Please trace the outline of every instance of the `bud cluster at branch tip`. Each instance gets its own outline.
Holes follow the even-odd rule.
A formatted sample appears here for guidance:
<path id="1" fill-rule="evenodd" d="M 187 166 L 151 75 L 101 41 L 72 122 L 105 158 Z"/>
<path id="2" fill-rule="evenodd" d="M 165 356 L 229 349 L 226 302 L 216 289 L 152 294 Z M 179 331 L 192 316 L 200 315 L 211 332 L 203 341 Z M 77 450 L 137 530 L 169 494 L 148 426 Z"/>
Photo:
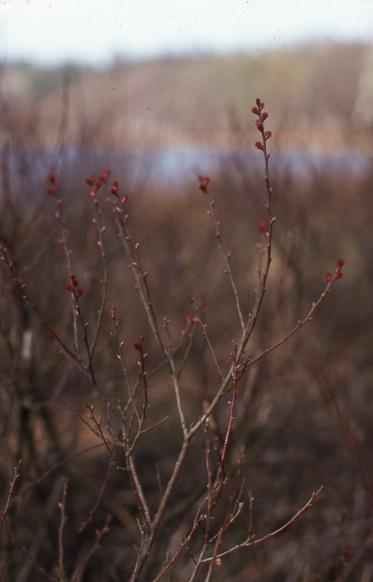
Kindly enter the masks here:
<path id="1" fill-rule="evenodd" d="M 336 263 L 336 268 L 334 274 L 330 273 L 332 272 L 327 272 L 325 275 L 325 279 L 329 282 L 334 281 L 343 277 L 344 276 L 344 272 L 342 270 L 345 264 L 345 263 L 344 259 L 338 259 Z"/>
<path id="2" fill-rule="evenodd" d="M 75 275 L 73 273 L 70 277 L 71 283 L 67 284 L 64 288 L 73 295 L 77 299 L 78 299 L 83 295 L 84 291 L 80 286 L 79 288 L 79 282 Z"/>
<path id="3" fill-rule="evenodd" d="M 56 195 L 56 194 L 60 188 L 60 186 L 57 182 L 57 180 L 55 174 L 51 173 L 49 173 L 47 177 L 48 186 L 47 187 L 46 191 L 47 195 L 52 197 Z"/>
<path id="4" fill-rule="evenodd" d="M 257 130 L 261 133 L 262 137 L 262 141 L 256 141 L 254 146 L 258 149 L 262 151 L 264 150 L 265 142 L 272 137 L 272 131 L 265 130 L 264 123 L 269 116 L 268 112 L 264 111 L 265 104 L 257 97 L 255 106 L 251 108 L 251 112 L 257 116 L 256 125 Z"/>
<path id="5" fill-rule="evenodd" d="M 206 194 L 208 193 L 208 189 L 207 188 L 209 184 L 210 180 L 211 179 L 207 176 L 199 175 L 198 178 L 199 184 L 199 188 L 202 192 Z"/>

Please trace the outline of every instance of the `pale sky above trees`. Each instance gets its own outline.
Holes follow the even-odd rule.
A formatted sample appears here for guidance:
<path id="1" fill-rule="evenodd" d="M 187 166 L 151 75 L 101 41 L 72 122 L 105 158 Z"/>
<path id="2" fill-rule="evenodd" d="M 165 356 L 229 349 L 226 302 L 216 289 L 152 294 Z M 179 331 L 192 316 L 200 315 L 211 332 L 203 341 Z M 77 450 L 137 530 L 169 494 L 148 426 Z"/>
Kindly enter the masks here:
<path id="1" fill-rule="evenodd" d="M 19 58 L 47 63 L 74 60 L 92 63 L 105 63 L 115 55 L 137 57 L 145 57 L 157 54 L 188 52 L 195 50 L 206 51 L 262 50 L 271 46 L 284 46 L 297 42 L 337 39 L 373 41 L 373 0 L 140 0 L 0 0 L 0 52 L 3 61 Z"/>

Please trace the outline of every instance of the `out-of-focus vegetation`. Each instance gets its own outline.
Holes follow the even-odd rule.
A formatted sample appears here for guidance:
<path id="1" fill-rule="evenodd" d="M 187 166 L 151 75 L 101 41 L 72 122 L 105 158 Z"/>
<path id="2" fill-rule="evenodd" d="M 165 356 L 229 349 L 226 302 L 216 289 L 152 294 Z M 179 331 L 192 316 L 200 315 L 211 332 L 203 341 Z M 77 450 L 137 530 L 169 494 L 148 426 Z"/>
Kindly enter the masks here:
<path id="1" fill-rule="evenodd" d="M 329 44 L 325 43 L 252 54 L 239 54 L 228 56 L 205 55 L 181 58 L 164 58 L 154 61 L 128 62 L 117 59 L 108 69 L 98 70 L 73 65 L 52 69 L 23 64 L 4 64 L 1 78 L 2 95 L 14 105 L 14 113 L 7 111 L 6 124 L 12 123 L 12 115 L 16 115 L 17 125 L 23 133 L 23 139 L 32 135 L 36 120 L 43 140 L 54 140 L 56 127 L 56 115 L 61 106 L 61 77 L 65 75 L 70 88 L 70 120 L 67 135 L 70 142 L 79 143 L 85 140 L 104 141 L 109 145 L 143 147 L 155 145 L 197 143 L 231 144 L 232 124 L 238 123 L 253 132 L 247 121 L 247 104 L 253 102 L 258 92 L 266 95 L 268 102 L 277 104 L 272 123 L 286 145 L 297 146 L 311 145 L 330 149 L 345 145 L 346 139 L 351 146 L 364 137 L 364 147 L 372 146 L 368 130 L 373 118 L 370 97 L 373 91 L 369 83 L 369 72 L 371 65 L 371 47 L 363 44 Z"/>
<path id="2" fill-rule="evenodd" d="M 13 467 L 23 459 L 1 530 L 0 571 L 4 582 L 71 579 L 93 581 L 130 580 L 140 541 L 137 500 L 124 464 L 122 447 L 115 445 L 115 465 L 111 466 L 107 451 L 85 406 L 93 404 L 104 434 L 109 423 L 117 429 L 114 411 L 124 391 L 110 332 L 110 304 L 116 304 L 130 377 L 136 377 L 138 352 L 132 345 L 143 335 L 151 369 L 161 358 L 131 276 L 111 212 L 112 196 L 104 187 L 98 193 L 104 223 L 109 275 L 108 298 L 95 357 L 96 386 L 63 356 L 40 316 L 71 346 L 73 342 L 71 297 L 65 287 L 69 280 L 55 201 L 62 196 L 64 227 L 71 253 L 72 269 L 83 289 L 81 308 L 94 329 L 103 276 L 91 196 L 87 196 L 86 176 L 110 167 L 128 201 L 129 226 L 140 251 L 158 315 L 170 319 L 171 345 L 185 340 L 191 295 L 197 299 L 214 349 L 224 370 L 231 360 L 232 342 L 240 332 L 231 291 L 196 176 L 180 171 L 179 181 L 158 180 L 157 168 L 144 162 L 134 174 L 129 156 L 123 166 L 117 152 L 187 144 L 224 146 L 227 153 L 211 175 L 210 185 L 245 313 L 252 311 L 265 235 L 257 228 L 265 216 L 263 168 L 239 153 L 253 148 L 257 138 L 250 108 L 258 93 L 269 103 L 272 158 L 279 151 L 312 146 L 322 151 L 369 152 L 373 134 L 364 94 L 369 47 L 358 45 L 323 45 L 284 50 L 260 55 L 211 56 L 138 63 L 115 62 L 109 70 L 66 69 L 42 70 L 26 65 L 4 66 L 1 79 L 1 212 L 0 241 L 14 260 L 13 280 L 6 265 L 1 271 L 0 321 L 1 481 L 5 509 Z M 362 165 L 306 161 L 306 171 L 295 159 L 272 168 L 274 228 L 273 259 L 264 306 L 247 352 L 257 353 L 284 335 L 308 310 L 325 286 L 325 275 L 340 257 L 346 261 L 345 273 L 309 324 L 286 344 L 251 368 L 240 389 L 227 468 L 253 496 L 253 533 L 258 537 L 283 525 L 321 484 L 325 487 L 312 508 L 282 533 L 259 546 L 243 549 L 216 564 L 212 580 L 312 582 L 373 579 L 372 538 L 373 478 L 372 444 L 373 245 L 371 226 L 373 166 L 368 156 Z M 150 508 L 156 508 L 180 446 L 181 436 L 167 370 L 161 367 L 151 385 L 148 425 L 168 417 L 139 440 L 134 457 Z M 205 475 L 204 442 L 202 435 L 193 445 L 163 522 L 145 580 L 154 580 L 166 556 L 176 552 L 206 492 L 195 487 Z M 188 421 L 193 422 L 214 395 L 218 380 L 208 345 L 200 331 L 194 336 L 181 388 Z M 190 580 L 200 532 L 161 580 Z M 219 443 L 229 404 L 224 399 L 211 424 L 212 443 Z M 247 512 L 226 534 L 227 547 L 239 542 L 247 528 Z M 68 477 L 66 512 L 68 519 L 61 535 L 61 476 Z M 47 174 L 53 170 L 60 185 L 58 196 L 47 196 Z M 95 547 L 95 530 L 101 531 L 108 513 L 112 515 L 110 530 Z M 31 301 L 25 301 L 14 279 L 25 281 Z M 202 568 L 196 580 L 205 580 L 207 572 Z M 79 533 L 89 515 L 92 521 Z"/>

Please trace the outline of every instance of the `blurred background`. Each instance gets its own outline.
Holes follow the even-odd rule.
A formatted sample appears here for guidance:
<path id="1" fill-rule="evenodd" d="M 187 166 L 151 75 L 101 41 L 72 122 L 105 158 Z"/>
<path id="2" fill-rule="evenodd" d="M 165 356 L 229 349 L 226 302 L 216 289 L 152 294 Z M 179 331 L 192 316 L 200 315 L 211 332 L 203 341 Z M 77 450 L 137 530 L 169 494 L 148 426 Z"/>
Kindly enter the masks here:
<path id="1" fill-rule="evenodd" d="M 3 109 L 2 140 L 6 140 L 6 128 L 16 115 L 23 143 L 43 147 L 46 156 L 57 139 L 65 147 L 65 155 L 77 156 L 77 148 L 92 156 L 104 146 L 106 158 L 121 164 L 129 157 L 134 172 L 152 175 L 152 180 L 175 180 L 178 184 L 199 171 L 211 172 L 220 161 L 236 151 L 250 153 L 253 131 L 249 111 L 256 96 L 261 95 L 271 108 L 271 122 L 281 154 L 292 163 L 300 161 L 304 150 L 317 165 L 330 153 L 332 162 L 360 168 L 370 156 L 373 88 L 371 69 L 373 61 L 371 44 L 373 20 L 372 6 L 370 1 L 317 2 L 236 0 L 228 5 L 222 1 L 191 1 L 111 0 L 104 5 L 99 1 L 76 2 L 4 0 L 1 5 L 0 22 L 1 90 Z M 245 132 L 245 139 L 237 145 L 238 130 Z M 59 136 L 62 108 L 66 117 Z"/>
<path id="2" fill-rule="evenodd" d="M 277 219 L 274 237 L 274 259 L 264 309 L 251 345 L 252 351 L 265 348 L 291 328 L 323 290 L 325 273 L 334 269 L 337 258 L 346 260 L 345 274 L 310 325 L 280 350 L 251 369 L 237 417 L 233 456 L 245 451 L 245 488 L 255 494 L 255 527 L 258 536 L 280 526 L 322 483 L 324 490 L 314 507 L 287 531 L 263 545 L 236 554 L 213 573 L 216 580 L 249 581 L 373 581 L 373 458 L 373 359 L 373 244 L 371 220 L 373 207 L 373 2 L 369 0 L 229 0 L 0 0 L 0 73 L 1 241 L 10 250 L 38 308 L 69 343 L 72 339 L 70 302 L 64 288 L 67 278 L 54 197 L 47 196 L 47 176 L 51 171 L 58 180 L 74 270 L 84 290 L 84 308 L 95 318 L 101 272 L 85 178 L 108 168 L 128 198 L 131 227 L 141 245 L 158 312 L 172 321 L 172 341 L 180 340 L 191 295 L 199 299 L 216 352 L 224 365 L 238 332 L 231 292 L 197 180 L 198 174 L 208 175 L 245 313 L 251 311 L 263 236 L 258 226 L 264 217 L 263 163 L 254 143 L 258 137 L 251 108 L 257 96 L 264 100 L 269 116 L 273 212 Z M 110 533 L 86 566 L 83 581 L 128 580 L 136 553 L 136 506 L 126 476 L 116 472 L 108 484 L 92 520 L 92 534 L 76 532 L 97 499 L 107 460 L 102 450 L 74 457 L 77 452 L 97 445 L 97 439 L 80 420 L 87 403 L 103 404 L 90 383 L 62 359 L 31 308 L 20 300 L 4 270 L 1 276 L 0 315 L 1 484 L 4 500 L 15 462 L 22 456 L 22 473 L 17 485 L 19 497 L 10 514 L 11 528 L 2 533 L 0 573 L 4 582 L 39 581 L 55 571 L 61 474 L 69 477 L 68 531 L 65 550 L 66 571 L 71 573 L 109 512 L 114 516 Z M 108 303 L 117 303 L 123 336 L 130 346 L 141 335 L 150 336 L 108 209 L 104 210 L 110 275 Z M 156 506 L 159 474 L 166 479 L 178 448 L 178 427 L 172 419 L 141 442 L 136 458 L 150 503 Z M 197 337 L 183 385 L 188 416 L 194 418 L 214 392 L 216 379 L 205 343 Z M 104 327 L 97 346 L 97 373 L 107 401 L 115 401 L 120 380 L 112 359 L 109 335 L 110 319 L 105 310 Z M 170 396 L 167 376 L 156 379 L 151 417 L 158 421 Z M 204 467 L 194 464 L 176 491 L 175 503 L 192 493 Z M 171 516 L 165 523 L 165 535 L 157 551 L 168 552 L 179 526 Z M 189 580 L 191 558 L 186 555 L 167 580 Z M 241 539 L 243 524 L 236 524 L 227 543 Z M 149 338 L 151 363 L 157 362 L 156 348 Z"/>

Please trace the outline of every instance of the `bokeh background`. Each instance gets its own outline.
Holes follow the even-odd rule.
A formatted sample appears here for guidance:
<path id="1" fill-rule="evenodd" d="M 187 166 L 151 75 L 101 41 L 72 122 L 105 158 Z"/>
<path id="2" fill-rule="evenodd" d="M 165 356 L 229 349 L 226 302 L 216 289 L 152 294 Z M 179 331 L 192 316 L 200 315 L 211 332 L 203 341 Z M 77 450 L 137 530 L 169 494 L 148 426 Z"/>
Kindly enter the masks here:
<path id="1" fill-rule="evenodd" d="M 372 1 L 243 0 L 157 0 L 1 0 L 0 5 L 0 72 L 1 242 L 9 248 L 37 306 L 58 332 L 71 339 L 70 303 L 64 287 L 67 279 L 55 216 L 55 199 L 47 195 L 47 173 L 54 172 L 60 185 L 74 269 L 84 289 L 85 309 L 94 317 L 101 274 L 85 178 L 107 167 L 129 198 L 131 228 L 140 242 L 158 312 L 172 321 L 172 341 L 179 341 L 192 295 L 200 300 L 218 356 L 225 362 L 238 331 L 230 289 L 196 177 L 208 174 L 245 312 L 251 311 L 263 235 L 257 227 L 264 215 L 263 165 L 253 142 L 258 138 L 251 109 L 258 95 L 265 101 L 273 134 L 270 144 L 275 217 L 274 258 L 264 309 L 252 344 L 253 351 L 269 346 L 303 316 L 323 289 L 325 272 L 332 270 L 338 257 L 346 260 L 345 273 L 312 322 L 285 346 L 253 368 L 245 384 L 236 422 L 233 459 L 245 451 L 244 488 L 255 496 L 255 527 L 258 536 L 284 523 L 320 484 L 325 488 L 312 509 L 286 531 L 259 547 L 238 552 L 214 571 L 214 579 L 235 581 L 373 581 L 372 383 L 373 379 L 373 238 L 373 5 Z M 78 528 L 98 497 L 107 460 L 96 436 L 80 421 L 88 402 L 102 407 L 101 399 L 84 378 L 64 361 L 33 311 L 15 291 L 4 268 L 1 277 L 0 316 L 1 487 L 5 506 L 13 466 L 22 458 L 21 473 L 6 527 L 1 529 L 1 581 L 59 579 L 56 573 L 61 475 L 69 478 L 65 553 L 66 573 L 72 573 L 109 511 L 113 516 L 111 531 L 85 567 L 83 581 L 128 580 L 135 557 L 136 509 L 128 481 L 120 471 L 112 476 L 93 518 L 92 530 L 79 535 Z M 129 344 L 149 331 L 108 211 L 104 211 L 110 270 L 109 299 L 121 313 L 121 333 Z M 150 503 L 157 502 L 159 475 L 168 475 L 178 444 L 178 428 L 172 418 L 140 445 L 136 458 Z M 183 387 L 188 414 L 192 418 L 214 391 L 216 381 L 205 343 L 197 337 Z M 119 373 L 114 371 L 109 332 L 105 328 L 98 343 L 97 368 L 105 398 L 112 403 L 118 396 Z M 177 488 L 174 505 L 192 494 L 203 468 L 192 457 L 188 473 Z M 163 374 L 154 382 L 153 419 L 162 418 L 169 402 L 168 381 Z M 159 556 L 173 548 L 180 525 L 171 515 L 166 521 Z M 190 580 L 190 556 L 185 556 L 166 580 Z M 243 524 L 238 523 L 227 542 L 241 540 Z M 152 363 L 158 356 L 149 338 Z"/>

